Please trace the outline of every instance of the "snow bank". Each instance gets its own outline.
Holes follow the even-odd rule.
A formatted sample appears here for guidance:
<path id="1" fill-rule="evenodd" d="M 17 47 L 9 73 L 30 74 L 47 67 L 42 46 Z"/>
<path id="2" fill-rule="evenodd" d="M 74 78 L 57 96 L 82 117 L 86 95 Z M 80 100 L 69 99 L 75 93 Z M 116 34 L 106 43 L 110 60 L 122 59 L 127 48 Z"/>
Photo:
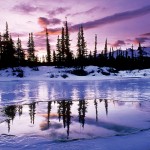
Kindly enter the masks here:
<path id="1" fill-rule="evenodd" d="M 24 150 L 35 149 L 42 149 L 59 150 L 63 149 L 64 150 L 149 150 L 150 146 L 150 141 L 149 143 L 150 135 L 150 131 L 145 131 L 135 134 L 123 136 L 119 136 L 103 138 L 99 138 L 86 140 L 76 140 L 78 139 L 71 141 L 55 141 L 53 142 L 43 137 L 39 138 L 33 136 L 27 137 L 29 138 L 19 137 L 8 137 L 10 138 L 5 137 L 1 142 L 0 140 L 0 148 L 1 150 L 5 150 L 16 149 L 16 150 L 20 149 Z M 16 144 L 11 144 L 13 143 L 18 143 Z"/>
<path id="2" fill-rule="evenodd" d="M 130 70 L 125 71 L 121 71 L 117 72 L 118 71 L 113 68 L 105 67 L 89 66 L 85 67 L 84 71 L 88 73 L 87 74 L 86 76 L 78 76 L 71 73 L 76 68 L 57 68 L 53 66 L 40 66 L 42 67 L 38 67 L 38 71 L 34 70 L 33 68 L 25 67 L 20 67 L 19 70 L 20 68 L 23 72 L 23 76 L 25 76 L 21 78 L 17 76 L 19 76 L 18 68 L 14 68 L 13 70 L 10 68 L 2 70 L 0 70 L 0 81 L 20 80 L 92 80 L 111 79 L 118 79 L 124 77 L 124 78 L 128 77 L 135 78 L 133 77 L 140 78 L 149 78 L 150 76 L 150 69 L 136 70 L 128 71 Z"/>

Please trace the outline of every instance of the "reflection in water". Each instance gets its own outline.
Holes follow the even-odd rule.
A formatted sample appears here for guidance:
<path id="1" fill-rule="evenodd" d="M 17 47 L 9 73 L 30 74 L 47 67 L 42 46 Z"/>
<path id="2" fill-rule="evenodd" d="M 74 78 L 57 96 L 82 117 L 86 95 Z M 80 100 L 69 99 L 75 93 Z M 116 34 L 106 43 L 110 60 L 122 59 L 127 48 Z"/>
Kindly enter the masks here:
<path id="1" fill-rule="evenodd" d="M 96 121 L 98 121 L 98 107 L 97 109 L 98 105 L 97 100 L 95 98 L 94 102 L 96 114 Z"/>
<path id="2" fill-rule="evenodd" d="M 136 109 L 133 111 L 133 108 L 138 105 L 139 108 L 142 103 L 137 104 L 137 102 L 127 102 L 121 103 L 117 101 L 102 99 L 97 99 L 93 100 L 80 100 L 76 101 L 66 100 L 58 101 L 38 102 L 34 102 L 29 104 L 19 105 L 15 105 L 7 106 L 3 107 L 2 112 L 6 118 L 5 122 L 0 124 L 0 133 L 3 133 L 7 127 L 7 132 L 4 134 L 13 133 L 19 136 L 18 130 L 12 126 L 19 126 L 19 121 L 23 121 L 29 116 L 30 117 L 29 124 L 32 124 L 33 126 L 29 125 L 27 126 L 23 124 L 21 125 L 24 130 L 30 128 L 36 128 L 36 125 L 38 125 L 38 132 L 47 131 L 54 139 L 58 137 L 57 135 L 64 135 L 65 131 L 62 128 L 66 129 L 66 136 L 60 137 L 61 138 L 69 138 L 71 132 L 71 138 L 81 138 L 81 133 L 86 136 L 102 136 L 114 134 L 122 134 L 135 131 L 137 127 L 135 128 L 133 124 L 134 120 L 132 117 L 126 116 L 121 116 L 125 118 L 125 121 L 128 117 L 129 124 L 128 128 L 128 122 L 125 122 L 125 124 L 122 124 L 123 119 L 120 121 L 118 121 L 117 116 L 120 118 L 119 113 L 122 114 L 121 108 L 122 109 L 127 106 L 130 114 L 132 110 L 134 115 L 137 114 Z M 110 106 L 110 110 L 112 113 L 108 114 L 108 103 Z M 83 130 L 81 131 L 77 124 L 80 124 Z M 116 123 L 109 123 L 109 121 L 114 122 Z M 18 120 L 16 116 L 19 116 L 19 120 Z M 46 118 L 46 122 L 42 120 Z M 108 120 L 107 114 L 110 118 Z M 35 119 L 37 120 L 35 124 Z M 8 125 L 3 125 L 6 123 Z M 114 121 L 111 120 L 114 119 Z M 115 116 L 114 114 L 115 111 Z M 85 126 L 86 123 L 86 128 Z"/>
<path id="3" fill-rule="evenodd" d="M 79 101 L 79 105 L 77 106 L 79 106 L 78 111 L 79 117 L 79 121 L 82 125 L 83 129 L 84 127 L 85 121 L 86 111 L 87 113 L 87 108 L 88 104 L 87 106 L 88 102 L 84 100 L 80 100 L 82 101 Z"/>
<path id="4" fill-rule="evenodd" d="M 65 129 L 67 126 L 67 138 L 69 136 L 69 132 L 71 121 L 71 109 L 72 101 L 67 101 L 63 100 L 65 101 L 58 101 L 58 117 L 60 122 L 61 118 L 63 121 L 63 125 Z"/>
<path id="5" fill-rule="evenodd" d="M 23 135 L 28 135 L 33 134 L 42 136 L 47 136 L 53 139 L 64 139 L 100 137 L 99 136 L 104 137 L 129 133 L 150 127 L 150 114 L 149 116 L 150 108 L 150 103 L 149 99 L 150 95 L 150 82 L 146 79 L 127 79 L 123 80 L 84 81 L 67 81 L 69 82 L 60 81 L 56 82 L 52 81 L 41 81 L 37 82 L 33 81 L 23 81 L 1 82 L 0 97 L 0 134 L 9 134 L 18 136 Z"/>
<path id="6" fill-rule="evenodd" d="M 34 102 L 30 104 L 29 107 L 29 112 L 31 123 L 34 124 L 35 116 L 36 112 L 35 114 L 36 110 L 36 103 Z"/>
<path id="7" fill-rule="evenodd" d="M 108 99 L 121 100 L 127 101 L 148 100 L 150 96 L 150 82 L 145 79 L 130 79 L 126 80 L 118 80 L 90 81 L 72 81 L 68 82 L 58 81 L 59 82 L 47 81 L 49 82 L 43 81 L 36 82 L 32 81 L 21 81 L 5 82 L 1 82 L 0 97 L 0 105 L 3 104 L 15 102 L 22 102 L 29 103 L 42 100 L 43 101 L 58 100 L 69 99 L 73 100 L 84 99 Z"/>

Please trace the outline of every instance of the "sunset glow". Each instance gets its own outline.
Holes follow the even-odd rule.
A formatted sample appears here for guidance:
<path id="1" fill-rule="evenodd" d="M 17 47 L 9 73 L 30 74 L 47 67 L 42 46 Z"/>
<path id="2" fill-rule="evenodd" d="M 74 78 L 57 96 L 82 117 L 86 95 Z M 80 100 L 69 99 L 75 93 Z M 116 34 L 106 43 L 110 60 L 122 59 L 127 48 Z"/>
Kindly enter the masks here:
<path id="1" fill-rule="evenodd" d="M 57 37 L 61 33 L 61 29 L 67 16 L 70 31 L 71 47 L 72 51 L 76 52 L 77 34 L 79 26 L 82 24 L 84 28 L 85 32 L 85 39 L 87 42 L 87 49 L 93 51 L 94 49 L 94 37 L 96 33 L 98 37 L 98 49 L 99 53 L 104 47 L 104 44 L 106 37 L 108 40 L 109 47 L 119 48 L 122 47 L 123 49 L 130 48 L 133 43 L 135 48 L 140 41 L 143 46 L 149 46 L 150 36 L 150 29 L 149 31 L 150 22 L 148 18 L 150 18 L 150 0 L 138 0 L 134 1 L 128 0 L 116 0 L 112 2 L 111 0 L 96 0 L 92 1 L 88 0 L 75 0 L 77 1 L 69 0 L 54 0 L 56 1 L 48 0 L 25 0 L 27 1 L 19 0 L 21 1 L 16 0 L 10 1 L 11 0 L 0 1 L 1 10 L 0 8 L 0 32 L 4 34 L 5 28 L 5 24 L 7 20 L 9 26 L 9 30 L 15 42 L 19 34 L 22 41 L 24 50 L 27 48 L 28 35 L 30 32 L 34 33 L 35 44 L 36 48 L 36 52 L 40 57 L 46 53 L 45 33 L 45 29 L 47 26 L 49 35 L 51 47 L 52 50 L 55 50 Z"/>

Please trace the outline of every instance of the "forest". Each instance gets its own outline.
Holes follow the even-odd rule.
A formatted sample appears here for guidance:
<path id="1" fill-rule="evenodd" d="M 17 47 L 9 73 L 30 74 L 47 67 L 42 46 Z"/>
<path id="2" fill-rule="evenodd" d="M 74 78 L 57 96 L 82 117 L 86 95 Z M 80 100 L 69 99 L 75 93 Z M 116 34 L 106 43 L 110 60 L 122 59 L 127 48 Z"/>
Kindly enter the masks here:
<path id="1" fill-rule="evenodd" d="M 82 71 L 86 65 L 87 66 L 92 65 L 101 67 L 106 66 L 115 68 L 119 70 L 137 69 L 141 69 L 150 68 L 150 57 L 144 55 L 144 47 L 142 47 L 140 41 L 137 50 L 133 50 L 133 45 L 130 49 L 131 56 L 129 53 L 129 51 L 117 50 L 114 51 L 113 47 L 108 50 L 108 43 L 106 38 L 104 49 L 99 54 L 97 51 L 97 36 L 95 33 L 94 49 L 89 52 L 87 50 L 87 45 L 84 34 L 84 29 L 82 25 L 79 28 L 77 35 L 76 53 L 75 55 L 71 49 L 71 44 L 70 35 L 67 20 L 61 30 L 61 35 L 58 35 L 56 46 L 56 50 L 51 50 L 51 46 L 49 40 L 49 36 L 48 31 L 49 30 L 45 29 L 45 48 L 47 53 L 46 58 L 41 61 L 39 59 L 35 54 L 35 48 L 34 37 L 33 33 L 29 33 L 29 36 L 27 44 L 27 50 L 23 50 L 21 40 L 19 36 L 17 42 L 15 43 L 9 32 L 7 21 L 6 26 L 5 33 L 0 36 L 0 68 L 16 67 L 21 66 L 27 66 L 31 67 L 38 66 L 45 66 L 68 67 L 74 67 Z"/>

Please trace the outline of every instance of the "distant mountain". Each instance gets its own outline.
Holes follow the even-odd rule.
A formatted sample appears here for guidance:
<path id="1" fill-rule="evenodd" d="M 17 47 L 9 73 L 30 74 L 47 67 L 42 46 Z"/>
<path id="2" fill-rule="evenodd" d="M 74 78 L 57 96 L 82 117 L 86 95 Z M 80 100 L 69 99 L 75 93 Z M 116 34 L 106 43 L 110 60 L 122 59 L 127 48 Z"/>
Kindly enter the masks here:
<path id="1" fill-rule="evenodd" d="M 129 49 L 123 50 L 119 49 L 114 51 L 113 56 L 116 58 L 117 55 L 121 53 L 122 53 L 123 56 L 126 56 L 126 51 L 127 53 L 127 54 L 130 58 L 132 55 L 132 49 L 131 48 L 127 48 Z M 150 47 L 142 47 L 143 49 L 143 56 L 146 57 L 150 57 Z M 134 57 L 138 57 L 139 55 L 139 50 L 135 49 L 133 49 L 134 54 Z"/>

